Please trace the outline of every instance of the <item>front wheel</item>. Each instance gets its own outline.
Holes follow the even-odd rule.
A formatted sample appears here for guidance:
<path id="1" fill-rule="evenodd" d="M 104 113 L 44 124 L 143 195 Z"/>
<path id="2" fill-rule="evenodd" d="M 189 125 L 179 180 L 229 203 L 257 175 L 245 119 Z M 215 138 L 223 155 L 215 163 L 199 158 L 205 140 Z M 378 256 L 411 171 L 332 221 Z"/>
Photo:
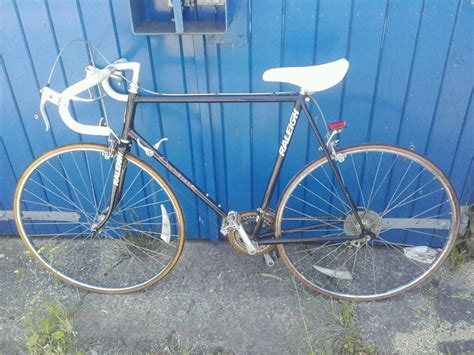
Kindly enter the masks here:
<path id="1" fill-rule="evenodd" d="M 111 217 L 98 232 L 95 227 L 104 219 L 108 211 L 114 174 L 115 158 L 107 156 L 107 147 L 93 144 L 76 144 L 55 149 L 46 153 L 37 159 L 25 170 L 18 183 L 14 199 L 14 211 L 16 226 L 25 245 L 42 266 L 67 283 L 91 291 L 103 293 L 127 293 L 147 287 L 164 277 L 175 265 L 182 251 L 184 243 L 184 219 L 178 201 L 167 183 L 149 165 L 128 153 L 124 158 L 126 169 L 121 196 Z"/>
<path id="2" fill-rule="evenodd" d="M 317 160 L 305 167 L 289 184 L 282 196 L 275 218 L 275 234 L 277 238 L 299 238 L 299 243 L 279 244 L 278 251 L 285 265 L 293 275 L 309 288 L 335 298 L 366 301 L 387 298 L 402 292 L 419 284 L 431 275 L 446 259 L 455 242 L 459 228 L 459 207 L 454 190 L 445 176 L 435 165 L 416 153 L 400 148 L 382 145 L 364 145 L 340 150 L 334 162 L 357 208 L 357 212 L 366 228 L 372 232 L 371 236 L 362 236 L 360 227 L 326 158 Z"/>

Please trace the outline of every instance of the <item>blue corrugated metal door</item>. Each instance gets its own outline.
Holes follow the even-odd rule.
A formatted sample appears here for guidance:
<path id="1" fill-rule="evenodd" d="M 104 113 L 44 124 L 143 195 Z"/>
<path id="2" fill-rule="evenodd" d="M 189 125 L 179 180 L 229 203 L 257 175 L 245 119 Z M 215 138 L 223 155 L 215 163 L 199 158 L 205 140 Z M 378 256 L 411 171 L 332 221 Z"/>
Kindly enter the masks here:
<path id="1" fill-rule="evenodd" d="M 349 128 L 343 133 L 343 146 L 366 142 L 383 142 L 409 147 L 428 156 L 449 176 L 463 204 L 472 202 L 473 160 L 472 134 L 474 122 L 472 96 L 473 77 L 472 39 L 473 7 L 469 1 L 359 1 L 339 0 L 302 1 L 266 0 L 242 1 L 228 0 L 230 24 L 226 35 L 178 35 L 136 36 L 131 31 L 128 1 L 4 1 L 0 4 L 1 29 L 0 210 L 11 210 L 15 183 L 26 166 L 36 157 L 55 146 L 82 141 L 99 141 L 70 132 L 51 109 L 52 130 L 45 134 L 42 122 L 32 119 L 39 111 L 39 88 L 46 83 L 50 68 L 60 48 L 74 38 L 85 38 L 93 42 L 111 59 L 123 57 L 142 63 L 141 86 L 160 92 L 232 92 L 294 90 L 289 86 L 262 82 L 261 75 L 267 68 L 322 63 L 344 57 L 349 59 L 351 66 L 344 83 L 317 96 L 326 114 L 332 120 L 343 118 L 349 121 Z M 168 136 L 164 149 L 165 155 L 225 207 L 243 211 L 257 208 L 291 107 L 283 104 L 189 104 L 185 105 L 145 105 L 138 110 L 136 127 L 151 141 Z M 218 239 L 218 222 L 216 217 L 181 186 L 173 182 L 186 213 L 188 235 L 195 238 Z M 307 162 L 319 154 L 305 124 L 302 120 L 288 157 L 278 190 L 282 190 L 290 177 Z M 77 45 L 64 55 L 53 80 L 53 87 L 60 89 L 83 78 L 83 68 L 89 62 L 86 46 Z M 102 114 L 98 105 L 78 106 L 74 108 L 82 122 L 96 124 Z M 119 128 L 124 106 L 109 103 L 107 112 L 115 128 Z M 0 234 L 15 234 L 13 222 L 0 219 Z M 146 160 L 141 151 L 135 149 L 135 153 Z"/>

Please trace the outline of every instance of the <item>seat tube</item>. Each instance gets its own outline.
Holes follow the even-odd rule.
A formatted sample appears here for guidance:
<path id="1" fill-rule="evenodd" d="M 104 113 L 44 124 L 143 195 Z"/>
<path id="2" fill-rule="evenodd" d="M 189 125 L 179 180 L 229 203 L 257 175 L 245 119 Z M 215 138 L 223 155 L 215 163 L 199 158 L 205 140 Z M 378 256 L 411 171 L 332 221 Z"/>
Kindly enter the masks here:
<path id="1" fill-rule="evenodd" d="M 304 96 L 300 95 L 298 99 L 296 100 L 292 111 L 288 121 L 287 127 L 283 136 L 278 152 L 266 190 L 265 194 L 262 201 L 260 209 L 258 211 L 258 217 L 257 222 L 252 233 L 252 237 L 256 237 L 259 234 L 264 222 L 264 216 L 267 210 L 282 168 L 288 149 L 290 145 L 297 122 L 301 112 Z"/>
<path id="2" fill-rule="evenodd" d="M 272 171 L 261 205 L 261 210 L 266 210 L 268 207 L 272 196 L 284 161 L 293 136 L 294 131 L 296 128 L 297 122 L 301 112 L 304 96 L 300 95 L 294 106 L 288 121 L 287 127 L 284 133 L 278 152 Z"/>

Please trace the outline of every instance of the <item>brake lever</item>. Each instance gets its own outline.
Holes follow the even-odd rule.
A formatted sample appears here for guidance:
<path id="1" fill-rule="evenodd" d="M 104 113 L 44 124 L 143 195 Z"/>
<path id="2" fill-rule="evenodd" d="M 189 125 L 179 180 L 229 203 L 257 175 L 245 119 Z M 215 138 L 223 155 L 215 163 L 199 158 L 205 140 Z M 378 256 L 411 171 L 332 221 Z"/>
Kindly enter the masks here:
<path id="1" fill-rule="evenodd" d="M 123 72 L 118 70 L 116 71 L 112 74 L 111 73 L 110 78 L 121 81 L 123 78 Z"/>
<path id="2" fill-rule="evenodd" d="M 50 123 L 45 108 L 47 102 L 50 102 L 58 106 L 59 106 L 60 98 L 60 94 L 56 92 L 48 87 L 45 87 L 40 90 L 41 94 L 40 109 L 40 111 L 44 121 L 46 128 L 47 132 L 50 128 Z M 37 119 L 37 117 L 34 118 Z"/>

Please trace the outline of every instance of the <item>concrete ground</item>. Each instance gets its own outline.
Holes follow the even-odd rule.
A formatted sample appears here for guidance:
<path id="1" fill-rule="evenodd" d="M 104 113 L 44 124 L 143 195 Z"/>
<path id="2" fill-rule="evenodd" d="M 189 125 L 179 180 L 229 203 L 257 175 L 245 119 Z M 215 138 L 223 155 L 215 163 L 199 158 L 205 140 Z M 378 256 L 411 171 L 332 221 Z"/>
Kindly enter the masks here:
<path id="1" fill-rule="evenodd" d="M 54 280 L 24 254 L 21 242 L 16 238 L 0 238 L 0 353 L 8 354 L 25 352 L 25 341 L 27 333 L 25 319 L 40 317 L 42 306 L 48 302 L 61 305 L 74 313 L 74 330 L 73 349 L 91 354 L 140 353 L 151 352 L 172 353 L 280 354 L 337 353 L 353 353 L 357 351 L 406 354 L 439 353 L 456 354 L 474 352 L 474 287 L 473 260 L 466 262 L 457 271 L 451 272 L 446 266 L 434 276 L 430 282 L 400 296 L 388 300 L 368 303 L 341 303 L 313 294 L 295 283 L 280 263 L 271 268 L 267 267 L 261 257 L 248 257 L 237 254 L 227 243 L 214 244 L 188 241 L 178 266 L 159 284 L 145 291 L 127 295 L 102 295 L 83 292 Z"/>

